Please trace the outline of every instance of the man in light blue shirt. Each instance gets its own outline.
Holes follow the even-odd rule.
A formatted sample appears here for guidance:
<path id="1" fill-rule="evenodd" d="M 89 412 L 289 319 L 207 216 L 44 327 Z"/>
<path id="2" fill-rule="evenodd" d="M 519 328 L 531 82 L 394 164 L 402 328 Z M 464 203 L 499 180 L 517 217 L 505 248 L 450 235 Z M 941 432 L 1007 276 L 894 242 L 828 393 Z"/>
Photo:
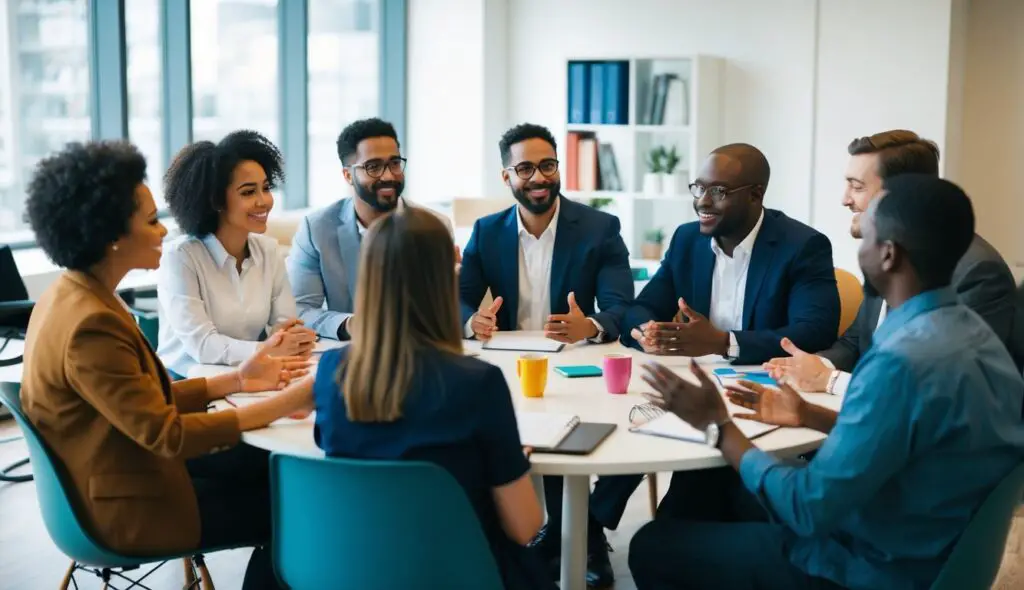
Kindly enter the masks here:
<path id="1" fill-rule="evenodd" d="M 933 176 L 905 175 L 887 180 L 886 195 L 874 201 L 863 218 L 859 260 L 868 294 L 882 295 L 891 310 L 875 335 L 874 344 L 856 368 L 839 414 L 807 403 L 786 384 L 781 390 L 747 384 L 728 393 L 733 402 L 753 410 L 755 419 L 785 426 L 806 426 L 829 434 L 816 456 L 807 464 L 786 463 L 755 448 L 732 422 L 716 386 L 693 364 L 701 385 L 690 384 L 660 365 L 648 365 L 645 380 L 657 390 L 652 400 L 708 434 L 708 444 L 718 447 L 739 478 L 730 471 L 696 472 L 681 492 L 691 498 L 666 498 L 656 520 L 640 530 L 631 543 L 629 560 L 637 588 L 876 588 L 913 589 L 930 587 L 975 512 L 998 483 L 1024 460 L 1024 425 L 1019 421 L 1024 383 L 1004 345 L 981 317 L 960 303 L 949 285 L 953 270 L 974 237 L 974 217 L 969 199 L 957 186 Z"/>

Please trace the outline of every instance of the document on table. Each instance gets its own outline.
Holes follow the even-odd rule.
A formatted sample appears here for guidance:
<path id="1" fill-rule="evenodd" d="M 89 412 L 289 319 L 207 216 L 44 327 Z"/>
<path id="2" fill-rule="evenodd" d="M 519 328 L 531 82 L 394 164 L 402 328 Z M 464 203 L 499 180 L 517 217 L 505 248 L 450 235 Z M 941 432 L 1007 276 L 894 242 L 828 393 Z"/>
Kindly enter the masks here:
<path id="1" fill-rule="evenodd" d="M 483 350 L 523 351 L 530 352 L 544 352 L 553 353 L 561 351 L 565 344 L 539 336 L 503 335 L 499 333 L 483 344 Z"/>
<path id="2" fill-rule="evenodd" d="M 539 450 L 554 449 L 581 423 L 578 415 L 538 412 L 516 412 L 516 417 L 521 444 Z"/>
<path id="3" fill-rule="evenodd" d="M 705 433 L 691 426 L 674 414 L 664 413 L 644 424 L 629 428 L 633 432 L 693 442 L 704 443 L 706 439 Z M 734 417 L 733 421 L 736 425 L 750 440 L 775 430 L 780 427 L 759 422 Z"/>
<path id="4" fill-rule="evenodd" d="M 326 351 L 336 349 L 342 348 L 348 345 L 348 342 L 344 342 L 331 338 L 319 337 L 315 343 L 314 354 L 326 352 Z"/>

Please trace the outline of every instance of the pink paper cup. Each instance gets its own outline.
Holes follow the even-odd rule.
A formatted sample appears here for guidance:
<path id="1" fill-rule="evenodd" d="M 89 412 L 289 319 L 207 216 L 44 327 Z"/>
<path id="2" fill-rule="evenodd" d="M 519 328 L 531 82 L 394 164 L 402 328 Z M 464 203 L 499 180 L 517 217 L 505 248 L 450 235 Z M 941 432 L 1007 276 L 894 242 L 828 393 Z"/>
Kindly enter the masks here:
<path id="1" fill-rule="evenodd" d="M 602 365 L 604 378 L 606 386 L 608 392 L 614 394 L 626 394 L 631 379 L 632 371 L 632 356 L 625 354 L 606 354 L 603 358 Z"/>

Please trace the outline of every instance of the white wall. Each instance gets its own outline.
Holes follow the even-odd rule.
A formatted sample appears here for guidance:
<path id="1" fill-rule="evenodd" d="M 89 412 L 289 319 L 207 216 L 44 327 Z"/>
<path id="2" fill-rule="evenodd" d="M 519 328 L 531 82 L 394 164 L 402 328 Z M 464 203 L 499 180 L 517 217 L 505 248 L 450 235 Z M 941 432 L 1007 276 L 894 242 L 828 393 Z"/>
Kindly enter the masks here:
<path id="1" fill-rule="evenodd" d="M 989 240 L 1019 272 L 1024 265 L 1024 239 L 1021 227 L 1024 220 L 1024 186 L 1021 175 L 1024 155 L 1024 19 L 1024 3 L 1019 0 L 971 0 L 968 15 L 967 33 L 966 80 L 963 101 L 963 141 L 959 180 L 973 200 L 979 232 Z"/>
<path id="2" fill-rule="evenodd" d="M 1015 229 L 1024 212 L 1017 162 L 1024 147 L 1024 1 L 1012 0 L 519 0 L 418 0 L 410 3 L 410 171 L 417 161 L 416 190 L 439 195 L 445 184 L 427 188 L 418 183 L 438 178 L 465 195 L 490 195 L 507 189 L 493 183 L 498 167 L 496 143 L 502 129 L 527 120 L 551 127 L 558 137 L 565 133 L 565 64 L 569 58 L 706 54 L 725 58 L 723 141 L 749 141 L 764 150 L 773 168 L 767 204 L 816 227 L 831 237 L 837 265 L 856 271 L 856 242 L 848 236 L 849 214 L 840 204 L 849 140 L 890 128 L 908 128 L 940 144 L 944 173 L 967 188 L 978 210 L 978 231 L 999 248 L 1011 265 L 1024 263 L 1024 241 Z M 420 173 L 420 168 L 441 169 L 457 154 L 482 163 L 482 170 L 438 174 Z M 447 52 L 456 52 L 454 66 L 438 65 Z"/>

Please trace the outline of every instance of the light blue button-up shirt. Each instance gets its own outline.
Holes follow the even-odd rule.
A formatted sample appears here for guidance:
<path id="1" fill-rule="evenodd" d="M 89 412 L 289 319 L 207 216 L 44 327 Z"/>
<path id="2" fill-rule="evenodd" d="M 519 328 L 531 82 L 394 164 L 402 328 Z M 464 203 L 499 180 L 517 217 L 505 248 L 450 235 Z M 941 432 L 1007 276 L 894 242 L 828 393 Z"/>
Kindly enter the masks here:
<path id="1" fill-rule="evenodd" d="M 1002 342 L 975 312 L 958 303 L 954 291 L 944 289 L 920 294 L 891 312 L 875 334 L 873 346 L 857 365 L 836 424 L 815 457 L 806 466 L 789 465 L 759 450 L 748 451 L 741 460 L 740 473 L 747 488 L 757 495 L 772 517 L 795 534 L 788 554 L 792 563 L 810 575 L 827 578 L 849 588 L 929 588 L 977 508 L 1005 476 L 1024 459 L 1024 427 L 1021 417 L 1024 382 Z"/>

